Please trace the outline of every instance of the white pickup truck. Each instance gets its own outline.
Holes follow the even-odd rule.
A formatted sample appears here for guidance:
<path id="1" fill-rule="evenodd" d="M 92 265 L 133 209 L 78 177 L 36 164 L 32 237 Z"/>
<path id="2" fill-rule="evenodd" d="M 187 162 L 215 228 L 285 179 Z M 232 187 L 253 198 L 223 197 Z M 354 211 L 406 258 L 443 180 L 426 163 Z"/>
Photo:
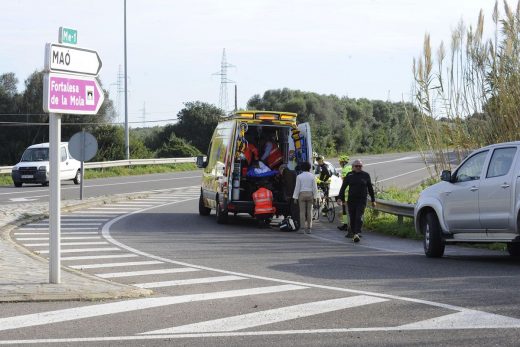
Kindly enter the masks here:
<path id="1" fill-rule="evenodd" d="M 506 243 L 508 251 L 511 256 L 520 256 L 520 142 L 511 142 L 492 145 L 476 150 L 463 161 L 453 172 L 443 171 L 441 177 L 442 181 L 424 190 L 421 194 L 415 207 L 414 216 L 416 232 L 424 236 L 424 250 L 427 257 L 443 257 L 445 244 L 462 243 L 490 243 L 499 242 Z"/>

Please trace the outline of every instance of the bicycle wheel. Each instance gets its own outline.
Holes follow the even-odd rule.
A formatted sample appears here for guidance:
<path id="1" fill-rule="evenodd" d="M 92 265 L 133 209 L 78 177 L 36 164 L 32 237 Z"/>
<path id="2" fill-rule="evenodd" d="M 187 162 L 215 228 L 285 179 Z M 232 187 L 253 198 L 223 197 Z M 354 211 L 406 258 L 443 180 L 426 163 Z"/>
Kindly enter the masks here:
<path id="1" fill-rule="evenodd" d="M 334 221 L 335 217 L 335 208 L 334 203 L 331 198 L 327 198 L 326 202 L 327 212 L 327 218 L 330 223 L 331 223 Z"/>

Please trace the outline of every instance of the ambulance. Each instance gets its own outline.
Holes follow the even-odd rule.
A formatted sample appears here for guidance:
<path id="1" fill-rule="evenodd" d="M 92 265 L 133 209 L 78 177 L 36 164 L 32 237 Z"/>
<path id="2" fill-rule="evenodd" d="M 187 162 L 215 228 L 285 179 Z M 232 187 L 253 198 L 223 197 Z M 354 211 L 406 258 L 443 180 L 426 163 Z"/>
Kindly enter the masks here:
<path id="1" fill-rule="evenodd" d="M 267 185 L 273 193 L 276 216 L 289 216 L 294 208 L 291 203 L 291 198 L 284 189 L 284 184 L 278 170 L 282 164 L 296 174 L 300 173 L 299 169 L 301 162 L 313 162 L 312 153 L 311 130 L 308 123 L 297 124 L 297 114 L 286 112 L 262 111 L 239 111 L 222 118 L 218 124 L 213 134 L 206 157 L 201 156 L 197 158 L 197 166 L 203 169 L 203 175 L 199 203 L 199 214 L 203 216 L 210 216 L 211 210 L 215 210 L 217 223 L 222 224 L 227 222 L 229 214 L 247 214 L 254 215 L 254 204 L 252 195 L 259 185 Z M 251 148 L 257 148 L 258 158 L 251 158 Z M 264 156 L 266 150 L 272 151 Z"/>

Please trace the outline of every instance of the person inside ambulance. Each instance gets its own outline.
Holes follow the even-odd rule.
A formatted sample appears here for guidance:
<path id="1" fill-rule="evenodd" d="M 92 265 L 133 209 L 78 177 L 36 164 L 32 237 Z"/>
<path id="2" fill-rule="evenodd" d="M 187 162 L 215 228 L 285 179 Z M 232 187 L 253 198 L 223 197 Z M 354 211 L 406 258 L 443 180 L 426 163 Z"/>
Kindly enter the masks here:
<path id="1" fill-rule="evenodd" d="M 274 133 L 268 130 L 263 130 L 262 136 L 260 140 L 260 144 L 262 149 L 262 154 L 260 160 L 266 164 L 270 169 L 274 170 L 278 169 L 283 162 L 283 154 L 281 150 L 276 142 Z"/>
<path id="2" fill-rule="evenodd" d="M 257 148 L 253 143 L 251 138 L 246 137 L 246 142 L 241 156 L 242 160 L 242 176 L 246 176 L 248 170 L 253 164 L 254 163 L 259 160 L 259 153 Z"/>

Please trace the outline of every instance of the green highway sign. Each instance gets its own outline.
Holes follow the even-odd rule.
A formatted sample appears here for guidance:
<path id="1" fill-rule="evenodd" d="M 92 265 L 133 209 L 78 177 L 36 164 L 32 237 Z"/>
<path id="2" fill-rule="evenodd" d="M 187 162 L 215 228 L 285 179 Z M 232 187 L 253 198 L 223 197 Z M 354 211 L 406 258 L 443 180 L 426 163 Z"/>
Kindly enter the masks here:
<path id="1" fill-rule="evenodd" d="M 77 30 L 68 28 L 60 27 L 59 30 L 59 43 L 68 44 L 77 44 Z"/>

